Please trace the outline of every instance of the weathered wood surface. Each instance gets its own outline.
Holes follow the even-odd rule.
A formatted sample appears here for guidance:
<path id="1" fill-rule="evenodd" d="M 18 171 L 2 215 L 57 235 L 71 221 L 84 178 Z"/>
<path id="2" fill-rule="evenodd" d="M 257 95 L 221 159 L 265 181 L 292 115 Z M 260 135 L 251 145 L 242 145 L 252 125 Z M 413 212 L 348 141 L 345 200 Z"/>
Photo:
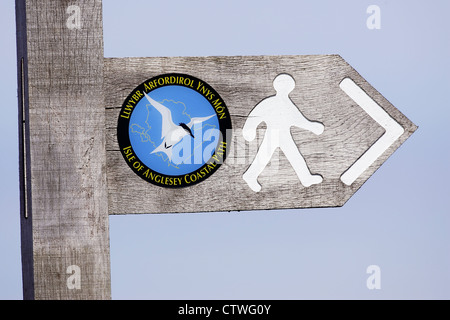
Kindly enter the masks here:
<path id="1" fill-rule="evenodd" d="M 102 0 L 81 1 L 17 0 L 18 34 L 18 59 L 25 58 L 27 107 L 29 115 L 26 121 L 29 128 L 29 146 L 30 208 L 27 219 L 21 217 L 28 229 L 24 229 L 27 235 L 22 242 L 24 266 L 33 266 L 24 269 L 24 299 L 109 299 L 111 295 L 110 282 L 109 231 L 107 204 L 105 145 L 104 133 L 105 121 L 103 94 L 103 63 Z M 77 5 L 80 13 L 77 28 L 68 28 L 67 21 L 73 12 L 67 10 L 70 5 Z M 69 266 L 79 266 L 79 283 L 66 283 L 75 268 Z"/>
<path id="2" fill-rule="evenodd" d="M 342 206 L 375 171 L 415 130 L 416 126 L 394 107 L 338 55 L 312 55 L 306 56 L 184 57 L 158 58 L 105 58 L 105 91 L 107 170 L 109 214 L 199 212 Z M 219 170 L 206 180 L 194 186 L 178 189 L 171 189 L 155 186 L 143 180 L 131 171 L 120 153 L 116 134 L 119 111 L 126 97 L 135 87 L 151 77 L 170 72 L 190 74 L 207 82 L 221 95 L 228 107 L 234 132 L 229 156 Z M 286 157 L 280 151 L 278 165 L 273 161 L 258 178 L 263 190 L 255 194 L 241 178 L 255 156 L 258 144 L 245 142 L 241 134 L 247 115 L 262 99 L 274 95 L 273 80 L 280 73 L 287 73 L 294 77 L 297 85 L 289 97 L 309 120 L 322 122 L 326 129 L 319 137 L 308 131 L 292 127 L 291 133 L 311 172 L 321 174 L 324 179 L 322 183 L 305 188 L 301 184 Z M 370 147 L 385 133 L 384 129 L 339 88 L 339 83 L 346 77 L 351 78 L 393 118 L 405 129 L 404 134 L 351 185 L 347 187 L 339 177 Z M 264 123 L 260 128 L 260 143 L 264 132 Z"/>

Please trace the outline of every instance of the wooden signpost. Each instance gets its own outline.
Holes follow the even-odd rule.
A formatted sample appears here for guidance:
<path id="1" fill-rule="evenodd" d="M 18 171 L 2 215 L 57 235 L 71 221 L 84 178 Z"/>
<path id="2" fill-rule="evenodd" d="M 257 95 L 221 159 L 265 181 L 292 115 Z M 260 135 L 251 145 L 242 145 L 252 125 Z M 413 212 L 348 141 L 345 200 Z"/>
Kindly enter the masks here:
<path id="1" fill-rule="evenodd" d="M 417 128 L 338 55 L 209 57 L 145 58 L 103 58 L 102 0 L 81 1 L 16 0 L 17 23 L 22 250 L 24 299 L 110 299 L 110 276 L 108 214 L 201 212 L 326 207 L 342 206 L 381 165 Z"/>
<path id="2" fill-rule="evenodd" d="M 110 299 L 110 269 L 108 208 L 106 182 L 105 139 L 104 130 L 105 122 L 103 94 L 103 58 L 102 1 L 79 1 L 78 5 L 82 14 L 80 28 L 68 28 L 67 21 L 73 13 L 67 14 L 69 1 L 58 1 L 16 0 L 19 85 L 19 133 L 21 144 L 21 207 L 23 286 L 25 299 Z"/>

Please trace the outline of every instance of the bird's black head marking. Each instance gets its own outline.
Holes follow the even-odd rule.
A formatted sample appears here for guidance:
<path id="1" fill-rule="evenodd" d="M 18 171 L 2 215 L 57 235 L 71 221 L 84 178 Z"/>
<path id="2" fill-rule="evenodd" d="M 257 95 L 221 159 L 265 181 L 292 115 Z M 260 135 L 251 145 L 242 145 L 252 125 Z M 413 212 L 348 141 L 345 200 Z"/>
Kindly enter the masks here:
<path id="1" fill-rule="evenodd" d="M 192 138 L 194 138 L 194 136 L 190 128 L 184 123 L 179 123 L 179 127 L 180 126 L 183 128 L 189 133 Z"/>

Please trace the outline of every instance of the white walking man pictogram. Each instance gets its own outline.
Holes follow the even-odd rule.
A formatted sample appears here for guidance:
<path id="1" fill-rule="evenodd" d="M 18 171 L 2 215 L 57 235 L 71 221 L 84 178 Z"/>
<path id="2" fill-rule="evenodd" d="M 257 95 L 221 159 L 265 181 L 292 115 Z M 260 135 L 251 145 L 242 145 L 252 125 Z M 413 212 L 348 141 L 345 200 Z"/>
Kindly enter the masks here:
<path id="1" fill-rule="evenodd" d="M 259 192 L 262 186 L 258 183 L 257 178 L 267 165 L 271 159 L 273 154 L 277 147 L 281 149 L 291 164 L 303 186 L 308 187 L 314 184 L 318 184 L 323 181 L 322 176 L 317 174 L 311 174 L 305 161 L 293 140 L 290 130 L 291 126 L 296 126 L 310 131 L 319 136 L 324 130 L 323 124 L 306 119 L 289 97 L 289 93 L 295 88 L 295 81 L 289 74 L 280 74 L 274 79 L 273 85 L 277 95 L 266 98 L 256 105 L 248 116 L 243 129 L 243 136 L 247 141 L 251 141 L 255 139 L 257 126 L 262 122 L 265 122 L 267 127 L 265 135 L 254 160 L 248 169 L 243 175 L 243 178 L 254 192 Z"/>

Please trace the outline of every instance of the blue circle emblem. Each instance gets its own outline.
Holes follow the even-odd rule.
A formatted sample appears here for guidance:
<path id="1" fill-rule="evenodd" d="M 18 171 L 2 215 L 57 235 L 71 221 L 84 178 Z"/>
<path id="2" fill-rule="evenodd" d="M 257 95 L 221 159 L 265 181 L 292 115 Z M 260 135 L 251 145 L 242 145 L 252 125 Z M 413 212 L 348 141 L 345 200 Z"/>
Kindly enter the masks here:
<path id="1" fill-rule="evenodd" d="M 225 159 L 228 150 L 227 145 L 226 135 L 231 133 L 231 123 L 229 114 L 225 103 L 215 90 L 204 81 L 185 74 L 164 74 L 147 80 L 137 87 L 125 100 L 119 115 L 118 126 L 118 141 L 123 157 L 133 171 L 145 180 L 153 184 L 164 187 L 183 187 L 193 185 L 206 179 L 218 169 Z"/>

